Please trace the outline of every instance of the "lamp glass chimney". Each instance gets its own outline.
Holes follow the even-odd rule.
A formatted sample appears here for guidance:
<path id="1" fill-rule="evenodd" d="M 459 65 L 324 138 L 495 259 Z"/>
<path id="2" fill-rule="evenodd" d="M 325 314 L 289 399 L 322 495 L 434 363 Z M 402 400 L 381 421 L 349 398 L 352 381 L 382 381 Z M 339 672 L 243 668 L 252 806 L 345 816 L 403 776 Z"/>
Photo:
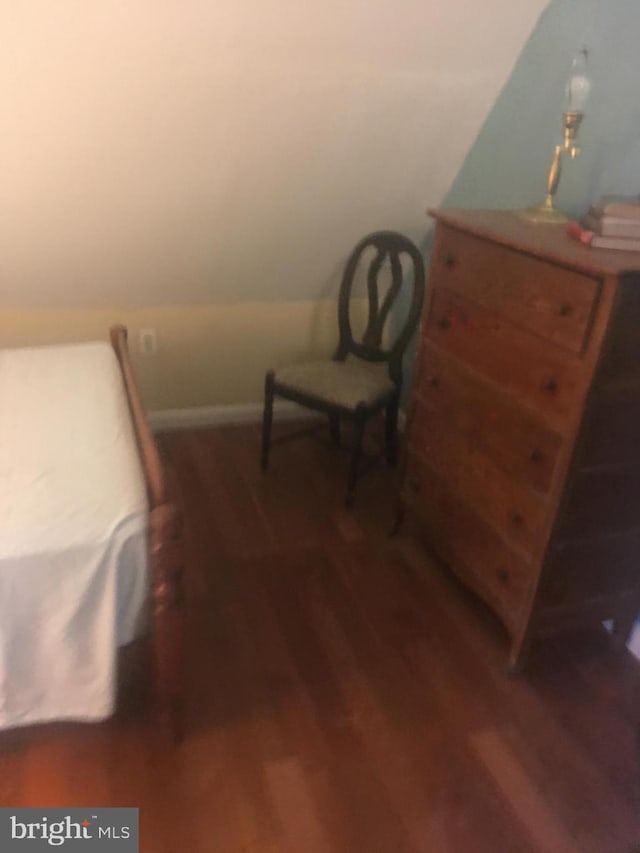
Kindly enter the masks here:
<path id="1" fill-rule="evenodd" d="M 570 76 L 566 88 L 566 111 L 572 113 L 583 113 L 591 90 L 591 81 L 588 74 L 588 51 L 584 47 L 573 59 Z"/>

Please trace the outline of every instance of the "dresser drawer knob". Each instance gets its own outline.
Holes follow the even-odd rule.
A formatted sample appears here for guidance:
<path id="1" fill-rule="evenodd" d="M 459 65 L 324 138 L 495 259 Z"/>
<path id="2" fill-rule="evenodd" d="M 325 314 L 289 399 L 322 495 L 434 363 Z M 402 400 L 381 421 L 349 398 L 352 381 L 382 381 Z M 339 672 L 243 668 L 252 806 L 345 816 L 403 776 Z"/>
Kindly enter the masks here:
<path id="1" fill-rule="evenodd" d="M 452 322 L 450 317 L 445 315 L 439 319 L 437 324 L 440 329 L 444 331 L 448 330 L 452 326 Z"/>
<path id="2" fill-rule="evenodd" d="M 563 317 L 569 316 L 572 312 L 572 308 L 571 304 L 567 303 L 561 303 L 558 314 Z"/>
<path id="3" fill-rule="evenodd" d="M 541 463 L 543 460 L 543 456 L 542 452 L 538 449 L 534 449 L 530 454 L 530 461 L 537 464 Z"/>
<path id="4" fill-rule="evenodd" d="M 501 583 L 506 585 L 509 581 L 509 572 L 505 568 L 501 568 L 497 570 L 496 575 L 498 579 Z"/>
<path id="5" fill-rule="evenodd" d="M 453 269 L 456 265 L 456 260 L 455 256 L 451 254 L 447 254 L 445 257 L 445 267 L 448 269 Z"/>
<path id="6" fill-rule="evenodd" d="M 517 526 L 523 525 L 524 517 L 520 511 L 516 510 L 511 513 L 510 519 L 511 523 Z"/>
<path id="7" fill-rule="evenodd" d="M 543 390 L 549 393 L 553 394 L 557 392 L 558 388 L 558 384 L 556 378 L 548 378 L 543 384 Z"/>

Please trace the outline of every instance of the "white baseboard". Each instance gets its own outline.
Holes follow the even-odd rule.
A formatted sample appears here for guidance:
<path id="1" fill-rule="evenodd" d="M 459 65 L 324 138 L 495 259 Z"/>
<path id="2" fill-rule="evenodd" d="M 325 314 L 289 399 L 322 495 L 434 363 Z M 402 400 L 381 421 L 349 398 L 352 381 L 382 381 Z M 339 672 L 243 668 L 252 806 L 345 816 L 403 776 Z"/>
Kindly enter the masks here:
<path id="1" fill-rule="evenodd" d="M 150 427 L 155 432 L 204 427 L 252 423 L 258 423 L 262 420 L 263 402 L 250 403 L 149 411 L 147 417 Z M 277 401 L 274 406 L 274 420 L 290 420 L 317 417 L 317 413 L 289 401 Z"/>
<path id="2" fill-rule="evenodd" d="M 254 403 L 224 405 L 148 411 L 147 418 L 151 429 L 155 432 L 251 423 L 258 423 L 262 420 L 263 402 Z M 319 417 L 318 413 L 289 401 L 280 400 L 274 404 L 274 420 L 281 421 Z M 404 411 L 400 410 L 398 418 L 399 431 L 404 431 L 406 418 Z"/>

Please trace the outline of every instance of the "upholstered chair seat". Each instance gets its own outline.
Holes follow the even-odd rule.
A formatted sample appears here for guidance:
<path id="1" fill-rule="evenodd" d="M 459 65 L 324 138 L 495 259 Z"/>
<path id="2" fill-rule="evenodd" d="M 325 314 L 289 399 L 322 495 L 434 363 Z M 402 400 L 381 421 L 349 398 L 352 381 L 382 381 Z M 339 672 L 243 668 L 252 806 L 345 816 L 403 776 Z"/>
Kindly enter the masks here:
<path id="1" fill-rule="evenodd" d="M 396 384 L 389 378 L 388 363 L 365 362 L 354 358 L 348 358 L 343 362 L 328 360 L 289 365 L 275 372 L 275 382 L 282 388 L 286 387 L 299 394 L 313 398 L 348 411 L 355 411 L 358 405 L 371 406 L 383 403 L 393 397 L 396 391 Z"/>

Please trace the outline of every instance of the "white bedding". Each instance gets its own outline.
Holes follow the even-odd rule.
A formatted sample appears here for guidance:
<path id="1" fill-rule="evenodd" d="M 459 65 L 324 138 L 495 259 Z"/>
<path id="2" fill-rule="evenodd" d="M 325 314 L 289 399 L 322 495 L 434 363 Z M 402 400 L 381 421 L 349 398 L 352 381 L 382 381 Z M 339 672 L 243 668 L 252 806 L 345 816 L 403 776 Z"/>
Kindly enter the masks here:
<path id="1" fill-rule="evenodd" d="M 119 366 L 112 348 L 104 342 L 0 351 L 0 728 L 61 719 L 95 720 L 107 717 L 114 710 L 116 648 L 132 640 L 144 626 L 149 584 L 146 541 L 148 507 L 144 481 Z"/>

